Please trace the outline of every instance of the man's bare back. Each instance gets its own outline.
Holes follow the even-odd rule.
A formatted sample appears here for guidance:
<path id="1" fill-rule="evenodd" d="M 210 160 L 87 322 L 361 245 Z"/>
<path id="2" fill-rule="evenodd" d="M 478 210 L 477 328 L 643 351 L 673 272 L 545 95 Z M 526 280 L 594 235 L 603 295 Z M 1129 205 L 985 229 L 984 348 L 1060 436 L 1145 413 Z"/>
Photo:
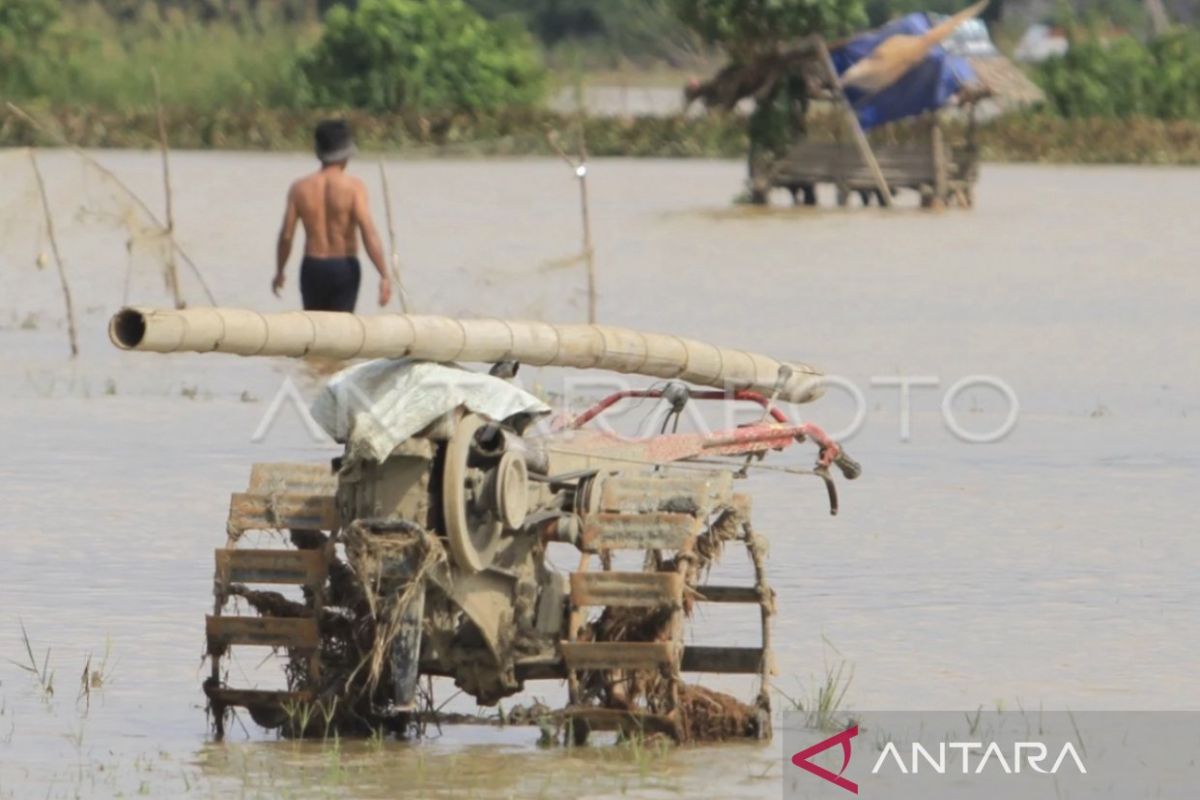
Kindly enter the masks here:
<path id="1" fill-rule="evenodd" d="M 339 169 L 323 169 L 294 182 L 289 191 L 289 207 L 293 207 L 304 227 L 306 239 L 304 253 L 317 258 L 351 257 L 357 254 L 358 224 L 355 213 L 358 200 L 367 198 L 363 182 Z M 365 216 L 370 223 L 369 212 Z"/>
<path id="2" fill-rule="evenodd" d="M 301 270 L 301 287 L 306 309 L 329 310 L 353 310 L 360 277 L 357 256 L 359 234 L 371 260 L 380 276 L 379 305 L 384 307 L 391 297 L 391 285 L 380 240 L 371 215 L 365 186 L 362 181 L 345 173 L 348 154 L 339 161 L 323 164 L 318 171 L 294 182 L 288 191 L 286 211 L 277 246 L 277 271 L 271 287 L 277 297 L 285 282 L 285 267 L 291 252 L 297 222 L 302 223 L 305 231 L 304 261 Z M 318 151 L 321 147 L 321 127 L 318 127 Z M 349 143 L 349 134 L 347 129 L 342 135 Z"/>

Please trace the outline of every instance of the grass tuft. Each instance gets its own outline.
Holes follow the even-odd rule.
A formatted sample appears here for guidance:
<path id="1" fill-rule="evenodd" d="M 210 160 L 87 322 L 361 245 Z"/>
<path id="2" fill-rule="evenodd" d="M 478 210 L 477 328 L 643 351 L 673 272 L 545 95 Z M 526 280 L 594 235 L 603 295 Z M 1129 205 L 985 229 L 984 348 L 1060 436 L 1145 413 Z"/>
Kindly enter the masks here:
<path id="1" fill-rule="evenodd" d="M 54 673 L 49 667 L 51 649 L 47 648 L 40 664 L 34 653 L 30 638 L 23 622 L 19 620 L 27 662 L 23 662 L 7 659 L 12 664 L 34 676 L 38 684 L 44 699 L 49 700 L 54 694 Z"/>

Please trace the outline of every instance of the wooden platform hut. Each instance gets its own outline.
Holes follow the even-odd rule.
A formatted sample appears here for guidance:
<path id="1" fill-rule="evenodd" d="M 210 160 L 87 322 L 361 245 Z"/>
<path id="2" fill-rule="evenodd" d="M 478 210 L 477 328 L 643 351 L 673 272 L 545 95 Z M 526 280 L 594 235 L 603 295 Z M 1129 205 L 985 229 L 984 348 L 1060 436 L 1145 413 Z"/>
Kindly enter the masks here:
<path id="1" fill-rule="evenodd" d="M 938 207 L 954 202 L 970 208 L 979 170 L 978 126 L 998 114 L 1042 100 L 1041 90 L 1016 66 L 993 47 L 982 21 L 968 22 L 893 85 L 870 97 L 843 94 L 836 77 L 878 42 L 897 31 L 918 31 L 936 21 L 931 15 L 913 13 L 879 29 L 831 45 L 812 36 L 781 52 L 762 56 L 751 63 L 729 65 L 708 81 L 687 87 L 686 97 L 717 109 L 732 110 L 752 100 L 751 151 L 748 161 L 748 200 L 765 204 L 771 188 L 787 188 L 796 203 L 816 205 L 819 184 L 833 184 L 839 205 L 846 205 L 856 193 L 866 205 L 874 198 L 886 206 L 902 189 L 919 192 L 922 207 Z M 791 125 L 787 141 L 757 142 L 754 115 L 772 110 Z M 835 124 L 818 133 L 810 118 L 818 107 L 835 112 Z"/>

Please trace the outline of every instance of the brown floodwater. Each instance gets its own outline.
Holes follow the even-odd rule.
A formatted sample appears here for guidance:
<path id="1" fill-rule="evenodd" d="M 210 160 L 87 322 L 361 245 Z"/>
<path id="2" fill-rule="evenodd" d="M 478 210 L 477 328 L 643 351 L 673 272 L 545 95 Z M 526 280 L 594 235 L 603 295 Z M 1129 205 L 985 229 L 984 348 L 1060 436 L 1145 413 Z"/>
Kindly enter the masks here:
<path id="1" fill-rule="evenodd" d="M 847 443 L 867 474 L 842 488 L 842 514 L 830 518 L 819 481 L 770 471 L 751 476 L 756 527 L 771 539 L 770 577 L 779 596 L 776 689 L 806 703 L 831 669 L 853 674 L 844 705 L 862 709 L 1172 709 L 1200 707 L 1200 627 L 1195 500 L 1200 474 L 1200 235 L 1192 207 L 1200 172 L 1186 169 L 985 166 L 974 211 L 732 209 L 743 167 L 736 162 L 597 160 L 589 172 L 602 322 L 676 333 L 814 363 L 859 388 L 864 419 Z M 79 318 L 81 357 L 69 362 L 57 277 L 36 258 L 48 248 L 30 175 L 20 153 L 0 154 L 0 533 L 0 798 L 142 795 L 160 797 L 779 797 L 781 743 L 699 747 L 538 749 L 536 728 L 451 727 L 421 742 L 290 743 L 236 724 L 227 742 L 212 742 L 203 710 L 202 618 L 211 602 L 212 550 L 223 542 L 228 493 L 243 488 L 252 461 L 323 460 L 337 449 L 313 436 L 290 404 L 264 426 L 272 401 L 287 381 L 306 399 L 317 386 L 299 363 L 214 356 L 119 353 L 106 342 L 105 321 L 125 301 L 166 305 L 156 239 L 142 232 L 130 239 L 128 208 L 72 155 L 50 151 L 41 157 Z M 422 312 L 578 321 L 587 307 L 580 268 L 561 264 L 581 247 L 574 177 L 556 160 L 389 161 L 399 244 L 412 306 Z M 294 264 L 283 301 L 268 293 L 284 188 L 309 162 L 297 155 L 177 153 L 173 161 L 178 236 L 223 304 L 278 311 L 299 305 Z M 1020 400 L 1016 427 L 997 442 L 967 443 L 947 428 L 942 403 L 954 383 L 979 374 L 998 379 Z M 1010 409 L 1003 393 L 976 383 L 952 402 L 953 419 L 970 434 L 998 430 Z M 157 154 L 107 151 L 96 156 L 159 208 L 162 194 Z M 758 625 L 730 610 L 703 610 L 693 622 L 693 642 L 754 644 Z M 834 431 L 850 426 L 857 407 L 841 388 L 798 412 Z M 524 377 L 573 398 L 601 390 L 546 369 Z M 938 382 L 913 389 L 905 438 L 896 377 Z M 106 676 L 88 697 L 77 697 L 87 656 Z M 551 682 L 505 703 L 561 700 L 563 688 Z M 23 626 L 38 666 L 53 674 L 51 696 L 29 671 Z M 796 447 L 767 463 L 805 466 L 812 453 Z M 650 408 L 637 406 L 618 421 L 629 429 L 647 420 Z M 375 279 L 366 274 L 360 308 L 371 311 Z M 354 167 L 376 189 L 376 167 L 366 159 Z M 195 305 L 204 297 L 186 272 L 183 290 Z M 749 697 L 751 686 L 708 679 Z M 448 708 L 475 710 L 459 697 Z"/>

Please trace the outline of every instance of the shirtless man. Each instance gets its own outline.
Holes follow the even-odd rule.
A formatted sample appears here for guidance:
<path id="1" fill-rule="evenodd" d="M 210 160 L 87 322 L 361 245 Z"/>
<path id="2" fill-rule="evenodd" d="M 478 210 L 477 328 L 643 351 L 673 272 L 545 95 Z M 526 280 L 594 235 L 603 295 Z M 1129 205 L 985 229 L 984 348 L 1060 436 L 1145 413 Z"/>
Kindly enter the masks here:
<path id="1" fill-rule="evenodd" d="M 392 289 L 380 240 L 371 216 L 365 186 L 362 181 L 345 173 L 346 164 L 356 151 L 348 124 L 338 119 L 320 122 L 315 131 L 315 149 L 322 166 L 318 171 L 293 183 L 288 192 L 286 211 L 277 246 L 277 269 L 271 289 L 278 298 L 285 282 L 285 267 L 291 252 L 297 221 L 303 221 L 306 241 L 300 276 L 300 289 L 305 310 L 354 312 L 361 279 L 361 270 L 357 255 L 360 232 L 367 253 L 380 276 L 378 301 L 381 308 L 389 302 Z"/>

